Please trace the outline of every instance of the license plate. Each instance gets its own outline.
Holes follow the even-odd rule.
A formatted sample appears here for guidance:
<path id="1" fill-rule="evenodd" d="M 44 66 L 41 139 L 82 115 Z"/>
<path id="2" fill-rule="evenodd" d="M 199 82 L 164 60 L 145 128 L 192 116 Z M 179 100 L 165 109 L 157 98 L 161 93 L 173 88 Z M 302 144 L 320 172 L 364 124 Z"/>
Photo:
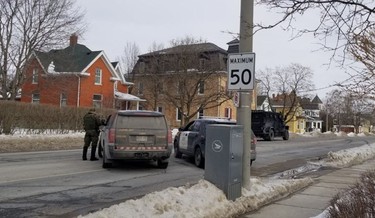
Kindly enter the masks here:
<path id="1" fill-rule="evenodd" d="M 136 141 L 139 142 L 147 142 L 147 136 L 136 136 Z"/>

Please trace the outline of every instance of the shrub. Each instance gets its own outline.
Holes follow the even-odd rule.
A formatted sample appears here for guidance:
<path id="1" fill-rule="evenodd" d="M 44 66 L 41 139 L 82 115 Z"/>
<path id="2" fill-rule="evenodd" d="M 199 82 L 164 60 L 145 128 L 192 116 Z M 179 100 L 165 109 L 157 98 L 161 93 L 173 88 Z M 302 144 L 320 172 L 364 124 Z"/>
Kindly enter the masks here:
<path id="1" fill-rule="evenodd" d="M 339 193 L 330 201 L 330 206 L 328 212 L 330 218 L 351 218 L 355 217 L 362 218 L 366 218 L 375 217 L 375 171 L 369 171 L 362 175 L 359 182 L 349 189 Z"/>
<path id="2" fill-rule="evenodd" d="M 47 133 L 51 132 L 56 133 L 65 133 L 69 131 L 83 131 L 83 117 L 87 112 L 89 108 L 63 107 L 59 107 L 48 105 L 33 104 L 10 101 L 0 101 L 0 134 L 13 134 L 15 131 L 20 129 L 26 133 Z M 97 112 L 106 117 L 115 110 L 112 109 L 101 109 Z"/>

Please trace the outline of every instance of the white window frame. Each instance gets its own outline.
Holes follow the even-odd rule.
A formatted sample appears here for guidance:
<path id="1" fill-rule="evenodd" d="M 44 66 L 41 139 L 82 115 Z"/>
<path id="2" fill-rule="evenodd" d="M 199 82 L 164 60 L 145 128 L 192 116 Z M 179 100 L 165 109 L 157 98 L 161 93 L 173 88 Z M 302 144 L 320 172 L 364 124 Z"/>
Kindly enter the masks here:
<path id="1" fill-rule="evenodd" d="M 199 110 L 197 114 L 197 118 L 199 119 L 199 118 L 204 116 L 204 109 L 203 108 Z"/>
<path id="2" fill-rule="evenodd" d="M 67 105 L 67 95 L 65 93 L 61 93 L 60 96 L 60 107 L 66 107 Z"/>
<path id="3" fill-rule="evenodd" d="M 96 68 L 95 73 L 95 85 L 102 85 L 102 69 L 100 68 Z"/>
<path id="4" fill-rule="evenodd" d="M 103 96 L 100 94 L 94 94 L 92 99 L 93 103 L 93 107 L 96 108 L 102 108 Z M 100 100 L 94 98 L 97 96 L 100 96 Z"/>
<path id="5" fill-rule="evenodd" d="M 232 118 L 232 108 L 228 107 L 226 109 L 225 107 L 224 115 L 228 115 L 226 117 L 230 119 Z"/>
<path id="6" fill-rule="evenodd" d="M 141 82 L 138 83 L 138 88 L 137 89 L 138 95 L 143 95 L 144 84 Z"/>
<path id="7" fill-rule="evenodd" d="M 199 81 L 198 88 L 198 95 L 203 95 L 204 93 L 205 86 L 205 82 L 203 81 Z"/>
<path id="8" fill-rule="evenodd" d="M 40 104 L 40 94 L 38 93 L 34 93 L 32 94 L 32 98 L 31 102 L 34 104 Z"/>
<path id="9" fill-rule="evenodd" d="M 163 107 L 161 106 L 157 106 L 157 112 L 163 113 Z"/>
<path id="10" fill-rule="evenodd" d="M 38 73 L 38 69 L 34 68 L 32 74 L 32 84 L 38 84 L 39 77 Z"/>
<path id="11" fill-rule="evenodd" d="M 176 121 L 181 121 L 183 116 L 182 115 L 182 114 L 178 108 L 176 108 Z"/>

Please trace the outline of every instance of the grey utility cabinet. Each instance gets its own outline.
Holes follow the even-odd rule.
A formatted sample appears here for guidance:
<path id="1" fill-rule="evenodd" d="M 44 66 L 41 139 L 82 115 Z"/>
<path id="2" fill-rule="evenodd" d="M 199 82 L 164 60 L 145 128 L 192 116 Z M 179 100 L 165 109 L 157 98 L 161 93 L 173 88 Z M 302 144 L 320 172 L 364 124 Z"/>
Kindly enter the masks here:
<path id="1" fill-rule="evenodd" d="M 242 180 L 242 164 L 243 142 L 243 127 L 239 125 L 212 124 L 207 126 L 206 133 L 205 160 L 205 169 L 204 178 L 215 185 L 224 192 L 228 200 L 234 200 L 241 196 Z"/>

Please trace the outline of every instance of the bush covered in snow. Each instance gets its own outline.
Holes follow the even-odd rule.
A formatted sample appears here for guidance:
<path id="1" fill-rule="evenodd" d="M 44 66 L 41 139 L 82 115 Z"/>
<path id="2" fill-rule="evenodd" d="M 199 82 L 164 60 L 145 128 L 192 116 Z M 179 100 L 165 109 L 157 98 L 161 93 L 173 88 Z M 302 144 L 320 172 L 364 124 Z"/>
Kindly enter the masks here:
<path id="1" fill-rule="evenodd" d="M 370 171 L 365 173 L 361 176 L 360 181 L 352 187 L 344 191 L 337 194 L 330 202 L 330 206 L 328 212 L 330 218 L 340 218 L 363 217 L 363 218 L 370 217 L 375 217 L 375 171 Z"/>

